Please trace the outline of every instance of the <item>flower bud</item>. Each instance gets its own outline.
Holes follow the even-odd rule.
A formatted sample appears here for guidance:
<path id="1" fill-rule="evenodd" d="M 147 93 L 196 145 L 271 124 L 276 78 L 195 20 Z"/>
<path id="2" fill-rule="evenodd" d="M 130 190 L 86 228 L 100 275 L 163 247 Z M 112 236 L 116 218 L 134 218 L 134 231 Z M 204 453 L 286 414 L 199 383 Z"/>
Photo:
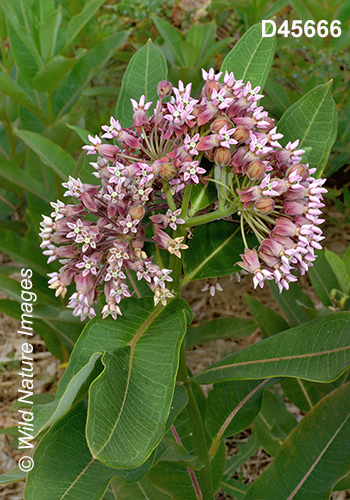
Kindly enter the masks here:
<path id="1" fill-rule="evenodd" d="M 232 136 L 232 138 L 236 140 L 239 143 L 243 143 L 247 141 L 249 137 L 249 130 L 247 129 L 243 126 L 238 126 Z"/>
<path id="2" fill-rule="evenodd" d="M 117 153 L 120 151 L 118 147 L 113 145 L 107 144 L 102 144 L 98 146 L 98 154 L 110 161 L 116 161 Z"/>
<path id="3" fill-rule="evenodd" d="M 214 159 L 215 163 L 221 167 L 225 167 L 226 166 L 230 163 L 231 157 L 231 152 L 229 148 L 220 147 L 215 149 L 214 154 Z"/>
<path id="4" fill-rule="evenodd" d="M 309 170 L 307 166 L 299 163 L 298 163 L 289 167 L 286 173 L 287 176 L 296 171 L 298 175 L 302 176 L 302 180 L 306 180 L 309 175 Z"/>
<path id="5" fill-rule="evenodd" d="M 169 96 L 171 94 L 172 90 L 172 85 L 169 81 L 163 80 L 165 81 L 160 81 L 157 86 L 157 93 L 160 98 L 164 98 Z"/>
<path id="6" fill-rule="evenodd" d="M 257 213 L 264 214 L 268 214 L 272 212 L 274 210 L 275 204 L 272 198 L 264 197 L 262 197 L 256 201 L 254 205 L 254 209 Z"/>
<path id="7" fill-rule="evenodd" d="M 205 151 L 204 152 L 205 155 L 209 161 L 214 162 L 214 154 L 213 149 Z"/>
<path id="8" fill-rule="evenodd" d="M 163 163 L 159 168 L 159 175 L 163 178 L 167 180 L 169 180 L 173 178 L 176 174 L 176 169 L 173 163 Z"/>
<path id="9" fill-rule="evenodd" d="M 129 211 L 128 213 L 131 217 L 132 220 L 141 220 L 143 217 L 145 213 L 145 210 L 143 206 L 139 205 L 134 205 Z"/>
<path id="10" fill-rule="evenodd" d="M 214 80 L 208 80 L 203 87 L 202 92 L 207 99 L 211 99 L 211 96 L 214 89 L 218 92 L 220 91 L 220 84 L 218 81 Z"/>
<path id="11" fill-rule="evenodd" d="M 249 165 L 246 172 L 250 180 L 258 180 L 263 178 L 265 174 L 266 168 L 265 164 L 262 161 L 258 160 L 253 160 Z"/>
<path id="12" fill-rule="evenodd" d="M 220 133 L 218 132 L 225 126 L 227 126 L 227 129 L 231 129 L 232 127 L 232 122 L 227 118 L 223 116 L 216 118 L 213 122 L 211 126 L 211 130 L 216 133 Z"/>

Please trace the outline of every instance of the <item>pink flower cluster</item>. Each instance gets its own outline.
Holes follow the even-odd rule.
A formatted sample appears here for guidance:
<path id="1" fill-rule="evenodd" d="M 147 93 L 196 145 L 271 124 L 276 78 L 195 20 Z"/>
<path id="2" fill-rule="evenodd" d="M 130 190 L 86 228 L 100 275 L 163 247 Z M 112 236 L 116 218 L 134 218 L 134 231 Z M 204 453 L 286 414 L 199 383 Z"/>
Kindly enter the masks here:
<path id="1" fill-rule="evenodd" d="M 260 245 L 258 251 L 246 249 L 240 265 L 254 275 L 254 284 L 263 286 L 265 279 L 275 279 L 280 288 L 288 288 L 288 282 L 297 279 L 291 273 L 294 268 L 303 273 L 315 258 L 314 251 L 322 237 L 318 227 L 324 181 L 314 179 L 308 167 L 299 163 L 304 150 L 297 150 L 298 141 L 283 148 L 278 142 L 283 136 L 277 132 L 274 122 L 257 102 L 262 98 L 260 87 L 252 88 L 251 84 L 235 79 L 233 73 L 203 72 L 204 85 L 198 100 L 191 97 L 191 83 L 186 86 L 180 81 L 177 89 L 165 81 L 159 83 L 157 89 L 159 98 L 150 114 L 151 103 L 142 96 L 138 102 L 131 98 L 134 125 L 123 128 L 117 118 L 111 117 L 110 124 L 102 126 L 103 135 L 89 136 L 90 144 L 83 147 L 89 155 L 98 155 L 97 160 L 91 163 L 98 185 L 87 184 L 71 177 L 63 185 L 66 190 L 64 196 L 73 198 L 73 204 L 51 203 L 54 210 L 49 217 L 43 216 L 41 231 L 43 253 L 48 256 L 48 262 L 58 259 L 62 266 L 59 272 L 51 273 L 49 285 L 64 297 L 73 281 L 77 289 L 69 299 L 68 305 L 81 320 L 95 316 L 93 305 L 104 292 L 103 318 L 110 315 L 115 319 L 120 312 L 120 300 L 138 291 L 134 280 L 144 280 L 153 292 L 155 304 L 172 298 L 170 270 L 156 264 L 146 252 L 145 242 L 150 242 L 180 258 L 186 248 L 184 232 L 179 236 L 179 228 L 193 225 L 187 216 L 188 192 L 192 185 L 209 182 L 210 173 L 202 166 L 203 155 L 225 171 L 229 179 L 225 204 L 242 217 L 242 226 L 255 233 Z M 216 203 L 205 210 L 217 210 L 219 219 L 222 206 Z M 171 235 L 170 230 L 178 232 Z"/>

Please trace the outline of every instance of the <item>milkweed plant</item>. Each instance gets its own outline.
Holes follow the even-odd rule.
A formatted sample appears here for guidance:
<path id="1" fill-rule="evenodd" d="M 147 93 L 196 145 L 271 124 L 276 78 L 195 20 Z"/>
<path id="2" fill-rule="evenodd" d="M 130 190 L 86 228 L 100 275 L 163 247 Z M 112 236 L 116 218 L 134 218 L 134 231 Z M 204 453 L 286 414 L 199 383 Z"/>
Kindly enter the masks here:
<path id="1" fill-rule="evenodd" d="M 255 318 L 269 331 L 262 340 L 227 356 L 193 377 L 186 363 L 185 348 L 214 338 L 251 335 L 258 325 L 253 319 L 228 318 L 191 328 L 191 309 L 181 296 L 181 289 L 193 280 L 203 279 L 203 293 L 223 293 L 217 278 L 233 274 L 238 278 L 248 273 L 256 287 L 270 287 L 294 307 L 296 280 L 314 266 L 321 249 L 325 183 L 322 173 L 336 133 L 336 112 L 328 84 L 317 87 L 286 111 L 278 125 L 264 108 L 263 88 L 274 55 L 275 37 L 261 38 L 261 25 L 253 26 L 227 55 L 220 70 L 202 70 L 203 85 L 199 96 L 191 94 L 191 82 L 169 83 L 163 54 L 150 41 L 132 57 L 125 75 L 116 109 L 101 131 L 90 131 L 85 147 L 91 177 L 72 175 L 62 184 L 64 198 L 51 203 L 52 211 L 43 216 L 41 227 L 42 249 L 49 262 L 57 260 L 62 267 L 49 275 L 49 287 L 66 301 L 74 316 L 90 319 L 77 341 L 53 402 L 33 407 L 35 435 L 41 439 L 34 455 L 35 468 L 28 473 L 25 500 L 133 499 L 212 500 L 220 487 L 234 498 L 251 500 L 328 499 L 334 487 L 349 471 L 348 451 L 349 411 L 345 404 L 350 388 L 341 377 L 349 365 L 350 332 L 348 313 L 330 310 L 305 322 L 289 323 L 262 304 Z M 247 484 L 236 469 L 261 445 L 274 459 L 253 484 Z M 281 394 L 295 400 L 304 396 L 311 404 L 299 423 L 286 409 Z M 240 453 L 226 460 L 225 440 L 247 429 Z"/>

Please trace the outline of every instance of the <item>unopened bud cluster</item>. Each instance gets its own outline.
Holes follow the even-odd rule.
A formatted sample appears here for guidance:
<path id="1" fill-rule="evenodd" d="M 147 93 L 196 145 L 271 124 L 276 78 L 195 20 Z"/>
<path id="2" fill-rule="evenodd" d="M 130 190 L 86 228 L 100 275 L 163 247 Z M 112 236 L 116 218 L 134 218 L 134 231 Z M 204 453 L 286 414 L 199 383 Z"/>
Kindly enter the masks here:
<path id="1" fill-rule="evenodd" d="M 89 155 L 97 155 L 96 161 L 91 163 L 97 181 L 95 186 L 70 177 L 63 185 L 66 190 L 64 195 L 73 198 L 73 204 L 51 203 L 54 210 L 49 218 L 44 215 L 41 232 L 43 252 L 50 262 L 58 258 L 62 266 L 60 271 L 50 274 L 50 287 L 64 297 L 68 286 L 75 282 L 76 291 L 69 299 L 68 305 L 81 320 L 95 316 L 93 305 L 104 292 L 103 318 L 110 315 L 115 319 L 121 312 L 119 305 L 122 298 L 131 296 L 135 284 L 132 277 L 146 282 L 153 292 L 155 304 L 172 298 L 170 269 L 160 268 L 146 252 L 145 242 L 150 242 L 180 258 L 182 251 L 186 249 L 185 238 L 171 233 L 184 223 L 191 227 L 191 219 L 187 219 L 187 207 L 183 207 L 184 189 L 208 181 L 211 174 L 202 167 L 203 154 L 227 173 L 229 197 L 225 203 L 241 214 L 245 227 L 254 232 L 260 244 L 258 251 L 246 249 L 241 266 L 254 274 L 254 283 L 262 286 L 265 279 L 275 279 L 281 289 L 296 279 L 291 273 L 292 268 L 304 272 L 314 259 L 314 248 L 319 248 L 320 232 L 318 227 L 324 180 L 315 180 L 307 166 L 300 163 L 303 150 L 297 149 L 298 141 L 283 148 L 278 141 L 283 136 L 277 132 L 274 122 L 258 103 L 262 96 L 259 89 L 235 79 L 233 73 L 217 74 L 211 69 L 208 73 L 203 70 L 204 85 L 198 100 L 191 97 L 191 83 L 186 86 L 180 81 L 177 89 L 165 80 L 159 83 L 157 89 L 159 98 L 151 112 L 151 104 L 142 95 L 139 102 L 131 98 L 133 110 L 133 126 L 123 128 L 117 118 L 111 117 L 110 124 L 102 126 L 103 136 L 89 136 L 90 144 L 83 147 Z M 221 206 L 217 202 L 206 210 L 217 210 L 219 219 Z"/>

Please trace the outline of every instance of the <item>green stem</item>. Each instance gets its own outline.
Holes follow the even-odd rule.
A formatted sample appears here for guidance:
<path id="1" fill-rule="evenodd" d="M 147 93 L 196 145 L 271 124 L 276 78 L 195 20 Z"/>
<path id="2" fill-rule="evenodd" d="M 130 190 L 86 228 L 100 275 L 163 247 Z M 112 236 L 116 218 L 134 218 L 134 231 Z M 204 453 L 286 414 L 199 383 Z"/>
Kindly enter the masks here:
<path id="1" fill-rule="evenodd" d="M 201 490 L 203 496 L 203 500 L 214 500 L 214 495 L 212 477 L 211 466 L 203 423 L 203 421 L 189 381 L 184 384 L 189 398 L 188 406 L 186 407 L 190 418 L 195 446 L 198 457 L 203 463 L 204 467 L 199 470 L 199 482 Z"/>
<path id="2" fill-rule="evenodd" d="M 203 462 L 204 466 L 199 472 L 199 482 L 202 494 L 202 500 L 213 500 L 214 496 L 210 458 L 208 450 L 207 443 L 202 417 L 199 411 L 197 403 L 193 393 L 191 384 L 188 373 L 184 343 L 184 341 L 181 346 L 180 354 L 179 367 L 177 377 L 177 382 L 185 386 L 189 400 L 187 407 L 186 407 L 190 418 L 193 436 L 195 444 L 197 456 Z"/>
<path id="3" fill-rule="evenodd" d="M 189 205 L 191 190 L 191 186 L 192 185 L 188 184 L 185 189 L 182 206 L 181 217 L 183 218 L 187 217 L 188 205 Z"/>
<path id="4" fill-rule="evenodd" d="M 178 258 L 176 255 L 172 254 L 170 258 L 169 268 L 173 270 L 171 276 L 173 279 L 172 287 L 176 297 L 180 297 L 181 287 L 180 283 L 181 281 L 181 277 L 184 255 L 184 249 L 181 253 L 181 258 Z M 187 231 L 184 225 L 180 225 L 177 230 L 173 232 L 173 239 L 179 237 L 186 236 Z"/>
<path id="5" fill-rule="evenodd" d="M 176 211 L 176 206 L 173 198 L 171 193 L 169 183 L 165 180 L 163 180 L 163 185 L 166 197 L 169 207 L 173 212 Z"/>
<path id="6" fill-rule="evenodd" d="M 232 206 L 224 210 L 220 211 L 220 210 L 199 216 L 187 219 L 186 218 L 186 223 L 184 226 L 187 228 L 203 224 L 229 216 L 236 212 L 237 212 L 238 208 L 236 205 L 232 205 Z"/>

